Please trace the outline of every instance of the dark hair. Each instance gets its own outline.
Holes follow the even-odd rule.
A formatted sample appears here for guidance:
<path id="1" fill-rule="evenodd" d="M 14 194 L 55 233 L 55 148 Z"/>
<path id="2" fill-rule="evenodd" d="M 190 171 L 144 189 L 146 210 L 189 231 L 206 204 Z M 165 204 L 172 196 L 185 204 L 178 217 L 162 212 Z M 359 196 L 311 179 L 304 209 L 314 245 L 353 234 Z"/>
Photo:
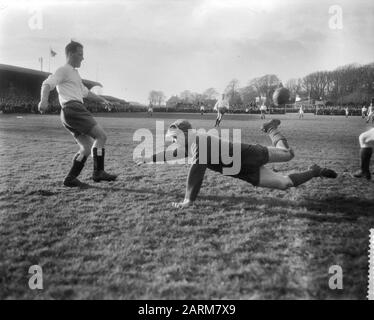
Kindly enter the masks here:
<path id="1" fill-rule="evenodd" d="M 78 48 L 83 48 L 83 45 L 81 43 L 73 41 L 72 39 L 71 41 L 67 46 L 66 44 L 65 51 L 66 56 L 70 53 L 74 53 L 76 52 Z"/>

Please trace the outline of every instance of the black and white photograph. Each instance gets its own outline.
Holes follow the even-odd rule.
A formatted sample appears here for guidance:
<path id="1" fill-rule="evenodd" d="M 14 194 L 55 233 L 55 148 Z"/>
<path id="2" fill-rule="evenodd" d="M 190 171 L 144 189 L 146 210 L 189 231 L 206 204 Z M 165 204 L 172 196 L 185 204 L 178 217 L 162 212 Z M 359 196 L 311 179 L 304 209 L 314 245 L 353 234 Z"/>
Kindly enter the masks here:
<path id="1" fill-rule="evenodd" d="M 229 319 L 243 319 L 244 301 L 255 300 L 374 300 L 374 2 L 370 0 L 122 0 L 0 0 L 0 300 L 108 300 L 137 301 L 129 310 L 142 319 L 180 318 L 225 316 Z"/>

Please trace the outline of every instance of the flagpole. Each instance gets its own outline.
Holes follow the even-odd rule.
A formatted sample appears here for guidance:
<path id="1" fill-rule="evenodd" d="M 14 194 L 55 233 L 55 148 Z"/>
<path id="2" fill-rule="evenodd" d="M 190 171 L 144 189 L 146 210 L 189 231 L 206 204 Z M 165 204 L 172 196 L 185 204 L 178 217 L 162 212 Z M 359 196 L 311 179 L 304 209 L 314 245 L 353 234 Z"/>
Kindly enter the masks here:
<path id="1" fill-rule="evenodd" d="M 48 63 L 48 72 L 50 72 L 50 65 L 51 51 L 51 47 L 49 47 Z"/>
<path id="2" fill-rule="evenodd" d="M 39 57 L 40 66 L 40 70 L 43 71 L 43 57 Z"/>

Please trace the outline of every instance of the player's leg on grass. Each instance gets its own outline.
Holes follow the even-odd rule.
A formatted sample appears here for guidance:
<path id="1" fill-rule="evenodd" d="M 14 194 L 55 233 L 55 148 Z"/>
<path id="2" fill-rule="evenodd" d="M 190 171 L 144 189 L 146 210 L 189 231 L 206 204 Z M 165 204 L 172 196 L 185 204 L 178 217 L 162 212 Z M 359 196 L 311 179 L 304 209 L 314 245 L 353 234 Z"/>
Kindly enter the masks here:
<path id="1" fill-rule="evenodd" d="M 89 135 L 95 139 L 92 148 L 92 155 L 94 164 L 94 168 L 92 178 L 95 182 L 106 181 L 114 181 L 118 176 L 107 173 L 104 169 L 105 149 L 105 145 L 107 138 L 106 134 L 102 127 L 98 124 L 91 129 Z"/>
<path id="2" fill-rule="evenodd" d="M 359 178 L 365 177 L 368 180 L 372 179 L 371 178 L 370 167 L 370 162 L 373 151 L 374 143 L 374 128 L 363 133 L 359 136 L 360 150 L 360 155 L 361 169 L 353 175 L 356 177 Z"/>
<path id="3" fill-rule="evenodd" d="M 215 125 L 215 127 L 219 127 L 222 117 L 222 113 L 219 111 L 217 111 L 217 117 Z"/>
<path id="4" fill-rule="evenodd" d="M 219 111 L 218 118 L 218 125 L 216 126 L 220 126 L 220 122 L 221 124 L 223 114 L 220 112 Z"/>
<path id="5" fill-rule="evenodd" d="M 367 122 L 368 124 L 371 120 L 371 122 L 374 120 L 373 115 L 374 117 L 374 113 L 372 112 L 370 112 L 367 117 L 366 123 Z"/>
<path id="6" fill-rule="evenodd" d="M 217 127 L 218 125 L 219 114 L 217 110 L 217 114 L 216 121 L 214 127 Z"/>
<path id="7" fill-rule="evenodd" d="M 81 183 L 77 178 L 81 172 L 84 166 L 88 156 L 90 155 L 91 149 L 93 143 L 93 139 L 86 135 L 79 135 L 74 137 L 76 141 L 80 148 L 77 154 L 74 156 L 72 166 L 68 174 L 64 180 L 64 185 L 68 187 L 81 187 L 86 185 Z"/>
<path id="8" fill-rule="evenodd" d="M 269 163 L 280 162 L 286 162 L 291 160 L 294 156 L 294 152 L 289 146 L 287 139 L 283 136 L 278 128 L 281 122 L 277 119 L 272 119 L 270 122 L 264 123 L 261 130 L 268 134 L 271 140 L 273 147 L 268 147 L 269 155 Z"/>
<path id="9" fill-rule="evenodd" d="M 338 176 L 333 170 L 322 168 L 317 165 L 313 165 L 306 171 L 297 173 L 293 173 L 286 176 L 275 172 L 268 168 L 264 167 L 265 166 L 260 167 L 260 180 L 258 186 L 261 187 L 274 189 L 285 190 L 291 187 L 296 187 L 316 177 L 335 178 Z"/>
<path id="10" fill-rule="evenodd" d="M 262 166 L 261 168 L 260 166 L 260 178 L 258 186 L 261 187 L 265 188 L 276 189 L 285 190 L 293 186 L 294 186 L 290 178 L 279 173 L 277 173 L 266 167 Z"/>

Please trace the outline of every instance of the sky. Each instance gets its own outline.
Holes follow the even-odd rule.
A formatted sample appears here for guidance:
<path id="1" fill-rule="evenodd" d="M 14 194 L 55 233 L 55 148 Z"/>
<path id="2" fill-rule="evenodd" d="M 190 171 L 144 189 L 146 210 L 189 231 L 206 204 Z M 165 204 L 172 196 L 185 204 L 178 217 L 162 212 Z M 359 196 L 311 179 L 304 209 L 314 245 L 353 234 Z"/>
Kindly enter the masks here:
<path id="1" fill-rule="evenodd" d="M 167 98 L 187 90 L 200 93 L 211 87 L 222 93 L 231 79 L 238 79 L 241 87 L 246 86 L 251 79 L 270 73 L 275 74 L 284 82 L 291 78 L 298 78 L 318 70 L 332 70 L 339 66 L 352 63 L 364 64 L 374 62 L 374 0 L 347 1 L 309 0 L 154 0 L 75 0 L 23 1 L 11 0 L 0 0 L 0 63 L 13 65 L 40 70 L 39 57 L 43 57 L 43 71 L 52 71 L 65 63 L 64 48 L 71 39 L 81 42 L 84 46 L 85 59 L 79 71 L 83 78 L 98 81 L 104 86 L 101 93 L 115 96 L 126 100 L 147 103 L 148 95 L 151 90 L 162 90 Z M 50 47 L 58 54 L 52 59 L 49 54 Z"/>

